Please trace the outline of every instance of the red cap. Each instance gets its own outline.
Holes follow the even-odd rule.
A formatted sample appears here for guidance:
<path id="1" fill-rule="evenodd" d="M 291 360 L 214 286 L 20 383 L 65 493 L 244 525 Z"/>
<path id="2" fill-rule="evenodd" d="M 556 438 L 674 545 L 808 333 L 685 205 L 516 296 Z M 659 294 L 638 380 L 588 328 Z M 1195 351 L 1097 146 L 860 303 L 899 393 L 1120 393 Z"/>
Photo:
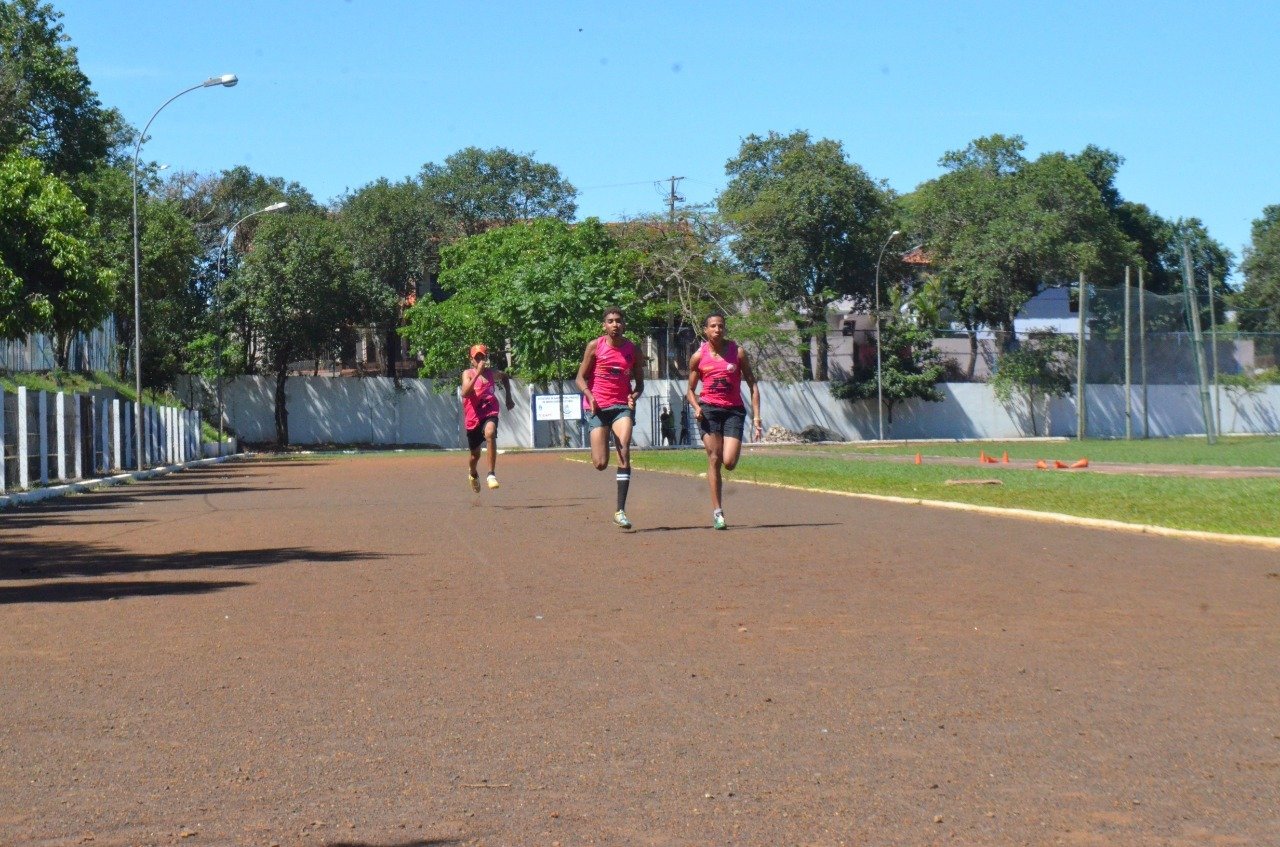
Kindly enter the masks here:
<path id="1" fill-rule="evenodd" d="M 476 344 L 470 347 L 469 358 L 474 359 L 477 353 L 481 353 L 488 357 L 488 349 L 486 345 L 482 344 Z"/>

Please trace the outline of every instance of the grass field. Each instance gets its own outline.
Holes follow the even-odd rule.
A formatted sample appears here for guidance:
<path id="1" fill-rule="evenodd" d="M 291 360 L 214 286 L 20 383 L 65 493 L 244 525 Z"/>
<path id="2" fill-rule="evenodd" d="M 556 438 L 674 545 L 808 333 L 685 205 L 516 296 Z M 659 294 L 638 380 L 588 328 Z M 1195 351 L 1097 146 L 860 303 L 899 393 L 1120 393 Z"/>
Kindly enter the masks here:
<path id="1" fill-rule="evenodd" d="M 1221 438 L 1212 446 L 1201 436 L 1166 439 L 1136 440 L 1129 441 L 1110 439 L 966 442 L 907 442 L 878 446 L 831 445 L 825 448 L 868 454 L 913 455 L 918 452 L 926 456 L 971 457 L 976 460 L 980 450 L 998 456 L 1007 451 L 1012 459 L 1037 459 L 1073 461 L 1084 456 L 1096 461 L 1204 466 L 1259 467 L 1280 467 L 1280 436 L 1233 436 Z"/>
<path id="2" fill-rule="evenodd" d="M 877 448 L 880 452 L 934 455 L 974 456 L 974 465 L 857 461 L 841 461 L 832 450 L 851 452 L 851 448 L 827 445 L 811 450 L 800 448 L 790 455 L 747 455 L 728 478 L 811 488 L 966 503 L 1049 512 L 1198 531 L 1280 537 L 1280 478 L 1231 479 L 1050 472 L 976 464 L 979 449 L 998 455 L 1007 449 L 1017 459 L 1051 458 L 1137 461 L 1190 464 L 1276 465 L 1278 439 L 1240 439 L 1241 445 L 1221 445 L 1219 453 L 1188 440 L 1143 443 L 1142 460 L 1116 448 L 1133 446 L 1136 442 L 1057 442 L 1045 443 L 931 444 Z M 632 458 L 637 468 L 692 474 L 706 471 L 706 458 L 701 451 L 637 451 Z M 1000 485 L 946 485 L 947 480 L 1000 479 Z"/>

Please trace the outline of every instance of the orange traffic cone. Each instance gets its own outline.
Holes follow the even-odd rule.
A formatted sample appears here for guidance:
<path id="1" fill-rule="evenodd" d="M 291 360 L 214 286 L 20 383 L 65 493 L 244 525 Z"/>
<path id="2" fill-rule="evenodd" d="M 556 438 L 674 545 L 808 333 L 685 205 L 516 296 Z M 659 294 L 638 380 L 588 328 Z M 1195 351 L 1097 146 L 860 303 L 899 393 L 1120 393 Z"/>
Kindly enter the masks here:
<path id="1" fill-rule="evenodd" d="M 986 454 L 984 450 L 980 451 L 980 455 L 979 459 L 980 463 L 985 463 L 987 458 Z"/>
<path id="2" fill-rule="evenodd" d="M 1043 460 L 1038 460 L 1035 465 L 1035 468 L 1043 470 L 1048 468 L 1047 463 Z"/>
<path id="3" fill-rule="evenodd" d="M 921 453 L 917 452 L 914 458 L 914 464 L 918 465 L 922 465 L 922 457 Z"/>
<path id="4" fill-rule="evenodd" d="M 1054 460 L 1054 467 L 1057 469 L 1065 469 L 1069 467 L 1067 464 L 1059 460 Z"/>
<path id="5" fill-rule="evenodd" d="M 1002 457 L 1002 463 L 1007 464 L 1010 462 L 1008 452 L 1004 450 Z"/>
<path id="6" fill-rule="evenodd" d="M 1082 458 L 1071 465 L 1070 467 L 1074 469 L 1086 468 L 1089 466 L 1089 462 L 1087 458 Z"/>

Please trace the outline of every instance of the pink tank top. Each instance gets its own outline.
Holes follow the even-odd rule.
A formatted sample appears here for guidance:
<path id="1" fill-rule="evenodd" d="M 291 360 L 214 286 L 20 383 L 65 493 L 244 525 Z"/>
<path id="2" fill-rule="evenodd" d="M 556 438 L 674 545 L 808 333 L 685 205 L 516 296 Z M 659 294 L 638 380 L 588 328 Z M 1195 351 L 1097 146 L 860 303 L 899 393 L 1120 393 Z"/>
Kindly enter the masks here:
<path id="1" fill-rule="evenodd" d="M 727 340 L 724 345 L 723 356 L 716 356 L 708 342 L 703 342 L 699 350 L 699 359 L 698 370 L 701 382 L 699 398 L 702 403 L 718 407 L 731 408 L 744 408 L 741 392 L 741 374 L 738 364 L 739 359 L 737 343 Z"/>
<path id="2" fill-rule="evenodd" d="M 499 415 L 500 406 L 495 390 L 495 385 L 492 379 L 482 376 L 477 378 L 473 384 L 473 393 L 469 396 L 463 396 L 464 420 L 465 429 L 476 429 L 484 419 Z M 475 369 L 469 369 L 467 373 L 475 373 Z"/>
<path id="3" fill-rule="evenodd" d="M 600 408 L 627 405 L 631 391 L 631 379 L 633 367 L 636 360 L 636 347 L 631 341 L 623 339 L 620 345 L 616 348 L 609 344 L 607 336 L 602 336 L 596 340 L 596 352 L 594 369 L 587 377 L 587 384 L 597 403 Z M 584 397 L 584 409 L 589 409 L 589 405 Z"/>

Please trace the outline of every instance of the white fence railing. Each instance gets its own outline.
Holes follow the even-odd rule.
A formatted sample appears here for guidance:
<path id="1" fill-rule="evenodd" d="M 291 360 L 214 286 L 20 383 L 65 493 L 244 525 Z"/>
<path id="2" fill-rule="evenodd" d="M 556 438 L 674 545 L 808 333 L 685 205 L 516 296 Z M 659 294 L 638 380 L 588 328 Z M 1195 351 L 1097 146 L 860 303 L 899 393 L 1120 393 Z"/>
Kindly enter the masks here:
<path id="1" fill-rule="evenodd" d="M 33 391 L 21 386 L 15 391 L 0 390 L 0 493 L 98 476 L 137 467 L 134 403 L 115 397 L 74 393 Z M 142 406 L 143 467 L 177 464 L 200 457 L 200 412 L 165 406 Z"/>

